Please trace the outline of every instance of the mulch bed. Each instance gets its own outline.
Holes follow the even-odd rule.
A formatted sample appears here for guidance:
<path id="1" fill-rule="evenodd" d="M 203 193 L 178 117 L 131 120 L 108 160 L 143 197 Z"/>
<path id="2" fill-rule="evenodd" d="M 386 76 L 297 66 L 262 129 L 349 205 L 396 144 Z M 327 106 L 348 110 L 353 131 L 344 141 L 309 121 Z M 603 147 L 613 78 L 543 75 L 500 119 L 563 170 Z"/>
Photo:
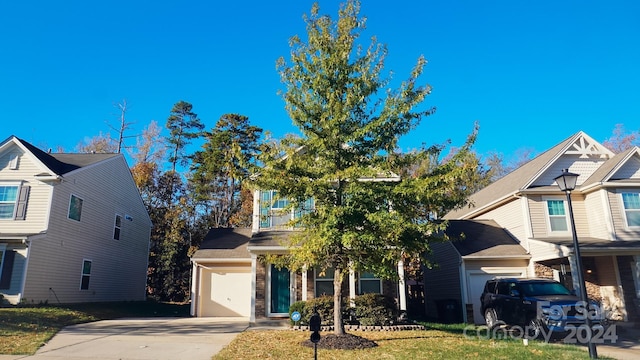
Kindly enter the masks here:
<path id="1" fill-rule="evenodd" d="M 317 347 L 323 349 L 334 349 L 349 350 L 370 348 L 379 346 L 374 341 L 358 336 L 351 334 L 338 335 L 330 334 L 321 337 L 320 341 L 317 343 Z M 308 347 L 312 347 L 315 345 L 309 340 L 304 340 L 301 345 Z"/>

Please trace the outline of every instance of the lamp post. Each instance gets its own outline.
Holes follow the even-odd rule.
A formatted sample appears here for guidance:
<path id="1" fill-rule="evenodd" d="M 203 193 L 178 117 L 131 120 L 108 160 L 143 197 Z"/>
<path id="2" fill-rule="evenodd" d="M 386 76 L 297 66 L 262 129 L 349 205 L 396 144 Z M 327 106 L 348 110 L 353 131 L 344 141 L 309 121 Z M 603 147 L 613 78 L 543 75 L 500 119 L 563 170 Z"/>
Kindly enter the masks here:
<path id="1" fill-rule="evenodd" d="M 589 314 L 589 304 L 582 268 L 582 262 L 575 224 L 571 198 L 571 191 L 575 189 L 577 181 L 579 175 L 568 171 L 568 169 L 563 169 L 562 174 L 554 179 L 557 183 L 561 191 L 565 192 L 567 199 L 571 229 L 573 240 L 574 253 L 579 286 L 580 286 L 580 295 L 581 301 L 584 305 L 587 312 L 587 315 L 585 320 L 587 328 L 587 342 L 590 358 L 597 359 L 597 352 L 595 344 L 592 341 L 592 333 L 591 320 Z"/>

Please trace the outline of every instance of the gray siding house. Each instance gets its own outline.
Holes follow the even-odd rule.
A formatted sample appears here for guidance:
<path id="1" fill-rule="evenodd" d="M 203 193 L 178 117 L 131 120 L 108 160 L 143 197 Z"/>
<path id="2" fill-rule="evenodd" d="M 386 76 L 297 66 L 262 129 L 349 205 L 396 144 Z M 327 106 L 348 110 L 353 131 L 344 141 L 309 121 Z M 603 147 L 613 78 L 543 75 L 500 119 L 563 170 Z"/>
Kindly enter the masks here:
<path id="1" fill-rule="evenodd" d="M 486 279 L 493 277 L 553 277 L 574 290 L 579 286 L 575 272 L 576 267 L 566 195 L 558 187 L 554 179 L 566 169 L 579 175 L 577 186 L 571 194 L 588 295 L 601 302 L 611 318 L 623 321 L 640 321 L 640 149 L 636 147 L 615 155 L 584 132 L 578 132 L 507 175 L 471 196 L 471 206 L 447 214 L 445 218 L 451 221 L 450 235 L 460 240 L 438 245 L 434 250 L 434 256 L 442 266 L 425 274 L 426 312 L 433 314 L 437 302 L 446 298 L 460 303 L 461 316 L 466 322 L 484 323 L 484 315 L 479 313 L 480 292 Z M 449 284 L 445 293 L 443 284 Z"/>
<path id="2" fill-rule="evenodd" d="M 0 296 L 2 301 L 12 304 L 26 303 L 61 303 L 144 300 L 146 296 L 146 280 L 151 222 L 123 155 L 119 154 L 67 154 L 47 153 L 12 135 L 0 143 Z"/>

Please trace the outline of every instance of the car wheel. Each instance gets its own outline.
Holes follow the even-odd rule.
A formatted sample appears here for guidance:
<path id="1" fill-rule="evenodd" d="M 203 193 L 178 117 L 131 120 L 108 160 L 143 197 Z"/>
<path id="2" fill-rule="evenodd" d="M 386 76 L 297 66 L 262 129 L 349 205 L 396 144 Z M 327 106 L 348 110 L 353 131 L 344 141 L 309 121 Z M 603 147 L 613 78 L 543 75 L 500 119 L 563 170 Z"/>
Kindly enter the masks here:
<path id="1" fill-rule="evenodd" d="M 489 329 L 492 329 L 499 325 L 499 321 L 496 313 L 494 309 L 487 309 L 485 312 L 485 320 L 486 324 Z"/>
<path id="2" fill-rule="evenodd" d="M 530 339 L 539 339 L 542 334 L 544 325 L 537 319 L 530 319 L 525 327 L 525 333 L 527 338 Z"/>

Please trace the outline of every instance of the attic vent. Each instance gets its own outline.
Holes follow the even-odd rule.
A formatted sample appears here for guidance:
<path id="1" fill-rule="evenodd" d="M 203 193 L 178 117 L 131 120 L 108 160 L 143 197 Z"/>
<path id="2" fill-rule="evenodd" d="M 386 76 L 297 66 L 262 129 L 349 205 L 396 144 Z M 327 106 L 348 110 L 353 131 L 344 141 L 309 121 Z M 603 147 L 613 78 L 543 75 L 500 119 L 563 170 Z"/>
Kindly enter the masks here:
<path id="1" fill-rule="evenodd" d="M 13 153 L 15 154 L 9 154 L 9 168 L 12 170 L 14 170 L 18 169 L 18 154 Z"/>

